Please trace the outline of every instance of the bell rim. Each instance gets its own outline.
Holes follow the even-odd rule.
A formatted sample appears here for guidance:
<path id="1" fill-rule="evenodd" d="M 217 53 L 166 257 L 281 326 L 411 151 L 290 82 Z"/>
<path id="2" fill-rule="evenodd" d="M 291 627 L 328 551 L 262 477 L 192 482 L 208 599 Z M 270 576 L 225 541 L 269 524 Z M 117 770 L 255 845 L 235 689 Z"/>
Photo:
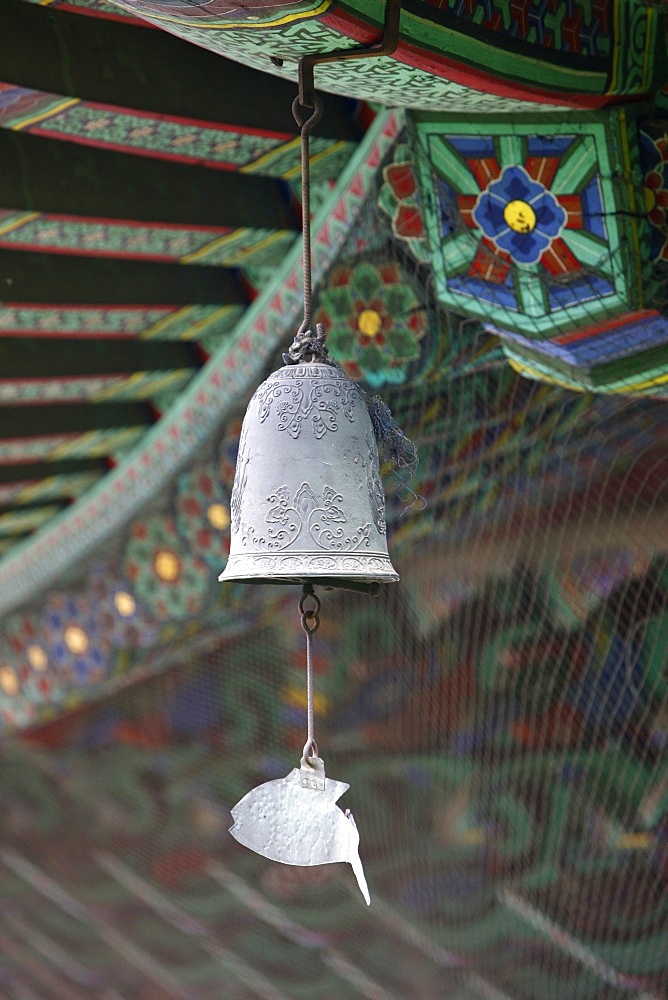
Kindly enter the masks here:
<path id="1" fill-rule="evenodd" d="M 302 554 L 295 553 L 288 557 L 282 556 L 280 569 L 273 570 L 268 566 L 260 564 L 266 560 L 257 560 L 258 553 L 253 553 L 251 557 L 245 554 L 231 555 L 226 567 L 218 577 L 219 582 L 235 581 L 264 582 L 303 583 L 320 579 L 349 580 L 361 583 L 390 582 L 399 582 L 400 577 L 391 562 L 389 555 L 382 553 L 361 556 L 353 553 L 341 553 L 344 558 L 352 556 L 362 563 L 357 569 L 351 566 L 338 569 L 330 563 L 331 556 L 325 558 L 318 567 L 309 572 L 304 570 L 304 556 L 313 557 L 313 552 Z M 371 559 L 380 565 L 373 570 L 363 565 L 364 559 Z M 275 561 L 276 556 L 269 555 L 265 562 Z M 253 559 L 255 566 L 248 566 L 249 557 Z"/>
<path id="2" fill-rule="evenodd" d="M 374 576 L 361 574 L 354 576 L 350 574 L 340 574 L 330 573 L 326 575 L 309 574 L 291 575 L 277 575 L 273 576 L 269 574 L 262 576 L 247 574 L 227 575 L 221 572 L 217 581 L 223 583 L 230 582 L 256 584 L 300 584 L 311 583 L 326 586 L 329 581 L 348 581 L 362 584 L 389 583 L 400 582 L 400 577 L 398 573 L 394 572 Z"/>

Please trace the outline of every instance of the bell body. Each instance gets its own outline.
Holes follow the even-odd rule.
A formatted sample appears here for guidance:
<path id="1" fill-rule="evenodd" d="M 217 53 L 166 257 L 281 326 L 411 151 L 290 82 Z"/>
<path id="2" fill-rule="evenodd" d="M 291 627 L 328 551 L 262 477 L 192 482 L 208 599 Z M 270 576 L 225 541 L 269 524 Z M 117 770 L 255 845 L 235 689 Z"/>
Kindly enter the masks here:
<path id="1" fill-rule="evenodd" d="M 284 366 L 272 374 L 257 390 L 249 404 L 242 427 L 231 505 L 231 540 L 228 564 L 219 579 L 273 582 L 315 582 L 338 586 L 398 581 L 387 551 L 384 499 L 375 436 L 364 398 L 353 382 L 339 368 L 320 362 Z"/>

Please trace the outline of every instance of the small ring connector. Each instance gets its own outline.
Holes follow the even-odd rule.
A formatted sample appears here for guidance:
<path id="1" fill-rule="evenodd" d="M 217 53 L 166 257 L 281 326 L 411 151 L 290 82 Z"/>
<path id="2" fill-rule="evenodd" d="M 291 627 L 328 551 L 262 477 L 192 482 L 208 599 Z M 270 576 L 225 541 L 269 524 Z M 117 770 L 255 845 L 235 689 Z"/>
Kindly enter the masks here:
<path id="1" fill-rule="evenodd" d="M 308 766 L 316 766 L 310 761 L 314 761 L 319 756 L 318 747 L 315 738 L 305 744 L 303 749 L 302 762 Z"/>
<path id="2" fill-rule="evenodd" d="M 303 594 L 299 602 L 299 609 L 301 616 L 301 621 L 302 627 L 307 634 L 312 635 L 318 630 L 320 623 L 319 613 L 321 608 L 321 603 L 319 599 L 308 585 L 305 585 Z M 312 602 L 312 606 L 307 608 L 306 604 L 307 599 Z"/>

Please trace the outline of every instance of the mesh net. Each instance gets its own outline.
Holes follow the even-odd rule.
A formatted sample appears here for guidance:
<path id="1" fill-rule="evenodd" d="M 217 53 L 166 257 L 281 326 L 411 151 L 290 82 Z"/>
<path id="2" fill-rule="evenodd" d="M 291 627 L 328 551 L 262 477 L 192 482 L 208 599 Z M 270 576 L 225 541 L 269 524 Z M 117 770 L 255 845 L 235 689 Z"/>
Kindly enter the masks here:
<path id="1" fill-rule="evenodd" d="M 306 731 L 304 636 L 299 625 L 298 588 L 230 588 L 216 597 L 226 611 L 225 628 L 174 626 L 169 657 L 147 659 L 97 702 L 6 743 L 0 765 L 3 805 L 0 993 L 18 999 L 53 998 L 338 1000 L 342 997 L 489 1000 L 658 998 L 666 995 L 667 913 L 666 640 L 668 636 L 668 542 L 665 529 L 666 425 L 661 401 L 622 394 L 599 396 L 524 379 L 509 367 L 500 341 L 475 322 L 442 310 L 420 245 L 393 234 L 382 172 L 377 188 L 317 302 L 333 355 L 372 394 L 379 391 L 420 454 L 414 479 L 386 475 L 389 548 L 403 580 L 374 598 L 345 592 L 322 592 L 322 624 L 314 640 L 316 736 L 329 775 L 352 785 L 341 804 L 354 810 L 373 904 L 366 909 L 348 866 L 289 867 L 267 861 L 240 847 L 228 834 L 230 807 L 257 783 L 284 775 L 298 762 Z M 223 430 L 211 447 L 211 462 L 220 470 L 231 445 Z"/>

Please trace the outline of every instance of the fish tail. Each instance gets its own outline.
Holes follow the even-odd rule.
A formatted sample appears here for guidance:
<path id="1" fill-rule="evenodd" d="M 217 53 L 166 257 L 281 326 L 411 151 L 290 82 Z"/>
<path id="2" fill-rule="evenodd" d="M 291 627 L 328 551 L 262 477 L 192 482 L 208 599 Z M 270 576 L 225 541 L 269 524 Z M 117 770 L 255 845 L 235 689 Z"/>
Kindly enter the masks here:
<path id="1" fill-rule="evenodd" d="M 368 907 L 371 901 L 369 891 L 364 872 L 361 860 L 357 852 L 350 861 L 360 889 Z"/>

